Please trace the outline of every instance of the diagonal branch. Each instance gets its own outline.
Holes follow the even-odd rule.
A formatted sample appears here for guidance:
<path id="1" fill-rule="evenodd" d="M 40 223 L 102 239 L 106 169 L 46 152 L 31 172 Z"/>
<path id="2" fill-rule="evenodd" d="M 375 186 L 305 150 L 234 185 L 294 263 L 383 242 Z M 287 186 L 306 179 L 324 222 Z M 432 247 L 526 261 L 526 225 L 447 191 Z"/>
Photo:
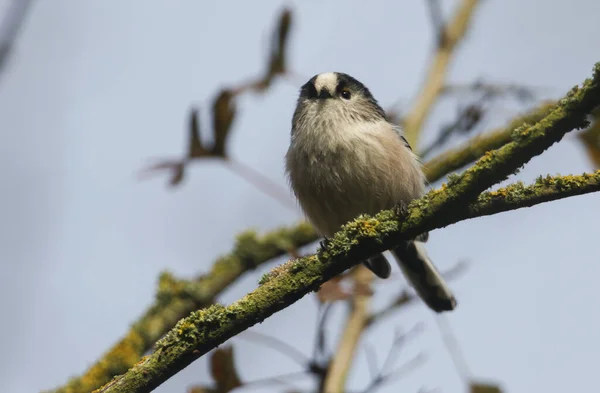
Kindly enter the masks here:
<path id="1" fill-rule="evenodd" d="M 540 154 L 574 128 L 582 128 L 586 125 L 585 116 L 600 104 L 600 63 L 595 66 L 593 78 L 586 80 L 582 87 L 572 89 L 546 117 L 533 126 L 524 125 L 513 132 L 513 141 L 494 151 L 488 153 L 461 175 L 454 175 L 442 189 L 432 191 L 422 198 L 413 202 L 408 208 L 383 211 L 373 217 L 363 215 L 346 225 L 330 239 L 324 242 L 316 254 L 290 261 L 278 270 L 278 274 L 264 279 L 259 287 L 241 299 L 228 306 L 216 305 L 195 312 L 183 319 L 162 339 L 156 345 L 156 351 L 139 362 L 127 372 L 101 388 L 98 392 L 149 392 L 198 358 L 235 335 L 272 315 L 276 312 L 292 304 L 327 281 L 363 260 L 392 247 L 404 239 L 413 238 L 422 233 L 447 226 L 462 220 L 474 217 L 468 203 L 475 201 L 480 193 L 494 184 L 503 180 L 533 157 Z M 479 207 L 480 211 L 490 213 L 484 205 Z M 597 182 L 596 175 L 586 175 L 592 178 Z"/>
<path id="2" fill-rule="evenodd" d="M 291 250 L 312 243 L 319 238 L 312 226 L 306 223 L 301 223 L 291 227 L 274 230 L 262 236 L 257 236 L 255 232 L 248 231 L 238 235 L 234 248 L 230 253 L 220 257 L 214 264 L 208 273 L 193 280 L 176 280 L 170 273 L 163 273 L 160 278 L 157 296 L 153 303 L 133 325 L 127 334 L 111 348 L 81 376 L 70 380 L 63 386 L 55 390 L 55 393 L 87 393 L 107 383 L 113 376 L 124 372 L 132 366 L 167 332 L 181 319 L 194 310 L 210 305 L 219 294 L 242 275 L 252 269 L 273 259 L 287 254 Z"/>
<path id="3" fill-rule="evenodd" d="M 459 169 L 483 156 L 487 151 L 497 149 L 511 141 L 513 131 L 524 123 L 534 123 L 544 118 L 550 111 L 553 107 L 555 103 L 549 101 L 542 104 L 530 112 L 515 118 L 505 127 L 494 130 L 474 137 L 470 139 L 462 145 L 456 148 L 448 150 L 427 162 L 424 166 L 424 171 L 429 182 L 434 182 L 451 172 Z"/>
<path id="4" fill-rule="evenodd" d="M 518 182 L 503 188 L 493 191 L 483 193 L 478 197 L 477 201 L 471 204 L 468 211 L 465 216 L 465 219 L 497 214 L 503 212 L 529 207 L 542 203 L 563 199 L 569 197 L 600 191 L 600 170 L 590 174 L 559 176 L 548 176 L 544 177 L 540 176 L 532 185 L 525 186 L 522 182 Z"/>
<path id="5" fill-rule="evenodd" d="M 168 274 L 163 275 L 157 299 L 138 319 L 127 334 L 109 350 L 81 376 L 73 378 L 66 384 L 53 391 L 57 393 L 86 393 L 106 383 L 115 375 L 123 373 L 137 362 L 143 354 L 179 320 L 194 310 L 210 305 L 219 293 L 246 272 L 253 268 L 285 254 L 290 250 L 307 245 L 317 240 L 318 236 L 312 227 L 304 222 L 293 227 L 275 230 L 259 238 L 252 231 L 240 235 L 232 252 L 218 259 L 209 273 L 192 281 L 178 281 Z M 449 172 L 469 163 L 487 149 L 507 143 L 512 132 L 512 127 L 517 125 L 516 121 L 502 131 L 503 139 L 498 143 L 494 137 L 481 136 L 474 139 L 481 138 L 481 149 L 472 149 L 469 144 L 454 150 L 451 155 L 443 154 L 425 164 L 425 168 L 429 182 L 434 182 Z M 531 122 L 538 119 L 531 117 Z"/>
<path id="6" fill-rule="evenodd" d="M 33 5 L 33 0 L 12 0 L 4 13 L 0 26 L 0 73 L 2 73 L 9 62 L 15 43 L 26 20 L 30 9 Z"/>
<path id="7" fill-rule="evenodd" d="M 418 141 L 419 133 L 425 120 L 431 111 L 437 98 L 443 90 L 447 73 L 453 52 L 466 33 L 470 21 L 475 9 L 479 2 L 478 0 L 463 0 L 453 19 L 448 24 L 440 35 L 443 39 L 438 42 L 437 50 L 426 76 L 424 85 L 419 95 L 416 99 L 413 109 L 408 113 L 403 124 L 405 135 L 408 141 L 414 148 L 418 150 Z"/>
<path id="8" fill-rule="evenodd" d="M 324 386 L 324 392 L 331 393 L 341 393 L 345 391 L 345 386 L 347 379 L 347 375 L 354 359 L 355 352 L 363 332 L 367 325 L 371 300 L 371 290 L 368 294 L 361 290 L 355 289 L 352 301 L 352 309 L 349 316 L 346 321 L 344 331 L 339 340 L 338 347 L 329 366 Z M 359 286 L 369 287 L 374 277 L 372 273 L 364 266 L 359 266 L 353 271 L 354 285 Z"/>

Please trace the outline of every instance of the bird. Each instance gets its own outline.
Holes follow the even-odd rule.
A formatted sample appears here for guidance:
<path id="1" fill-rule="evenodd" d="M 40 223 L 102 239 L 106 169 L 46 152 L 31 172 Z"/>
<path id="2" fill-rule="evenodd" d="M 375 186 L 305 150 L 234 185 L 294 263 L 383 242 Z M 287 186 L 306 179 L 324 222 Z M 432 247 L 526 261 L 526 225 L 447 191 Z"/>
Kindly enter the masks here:
<path id="1" fill-rule="evenodd" d="M 390 122 L 385 112 L 364 84 L 348 74 L 341 72 L 324 72 L 314 76 L 301 86 L 292 120 L 290 142 L 285 158 L 285 171 L 288 182 L 304 214 L 320 235 L 326 238 L 331 237 L 345 224 L 362 214 L 374 215 L 382 210 L 408 205 L 411 201 L 424 195 L 427 184 L 420 160 L 404 137 L 402 128 Z M 426 252 L 424 244 L 430 236 L 425 233 L 413 239 L 405 240 L 390 250 L 400 269 L 417 294 L 430 309 L 437 313 L 455 310 L 457 302 L 452 292 Z M 391 265 L 382 253 L 361 262 L 379 278 L 386 279 L 391 275 Z"/>

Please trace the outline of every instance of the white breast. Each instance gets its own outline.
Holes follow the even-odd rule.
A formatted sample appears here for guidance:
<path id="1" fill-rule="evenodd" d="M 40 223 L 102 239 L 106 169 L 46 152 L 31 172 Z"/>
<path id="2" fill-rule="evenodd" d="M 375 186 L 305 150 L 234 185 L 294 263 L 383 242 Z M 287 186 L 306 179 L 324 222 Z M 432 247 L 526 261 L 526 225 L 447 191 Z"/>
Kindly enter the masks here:
<path id="1" fill-rule="evenodd" d="M 323 132 L 298 132 L 287 156 L 287 168 L 292 187 L 308 219 L 326 236 L 331 236 L 343 224 L 362 213 L 373 214 L 385 208 L 391 208 L 400 203 L 408 203 L 413 199 L 422 195 L 424 182 L 421 170 L 412 153 L 406 148 L 387 122 L 349 124 Z"/>

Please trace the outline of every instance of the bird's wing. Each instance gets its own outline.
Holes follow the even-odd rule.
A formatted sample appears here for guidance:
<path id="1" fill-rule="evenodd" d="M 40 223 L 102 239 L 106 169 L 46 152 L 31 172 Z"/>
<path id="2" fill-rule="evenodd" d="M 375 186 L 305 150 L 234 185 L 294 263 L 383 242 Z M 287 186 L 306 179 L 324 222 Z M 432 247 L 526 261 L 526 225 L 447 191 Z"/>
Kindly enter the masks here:
<path id="1" fill-rule="evenodd" d="M 410 150 L 412 151 L 412 149 L 410 145 L 406 139 L 403 134 L 403 131 L 401 127 L 397 125 L 393 124 L 392 123 L 392 128 L 395 133 L 396 131 L 396 133 L 403 142 L 406 147 Z"/>

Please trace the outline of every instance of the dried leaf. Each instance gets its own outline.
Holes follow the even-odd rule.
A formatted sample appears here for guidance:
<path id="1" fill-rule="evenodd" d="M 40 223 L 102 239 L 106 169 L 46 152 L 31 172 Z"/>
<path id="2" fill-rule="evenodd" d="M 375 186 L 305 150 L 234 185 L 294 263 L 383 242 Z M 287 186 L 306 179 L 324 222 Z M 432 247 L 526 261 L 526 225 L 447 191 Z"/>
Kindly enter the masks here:
<path id="1" fill-rule="evenodd" d="M 189 158 L 198 158 L 207 156 L 208 154 L 207 150 L 203 146 L 200 137 L 200 131 L 199 114 L 197 108 L 192 108 L 189 118 L 189 131 L 188 154 L 187 152 Z"/>
<path id="2" fill-rule="evenodd" d="M 227 347 L 217 348 L 213 353 L 210 360 L 211 374 L 216 384 L 216 392 L 221 393 L 227 393 L 238 387 L 242 386 L 242 383 L 235 368 L 233 353 L 233 347 L 229 346 Z"/>
<path id="3" fill-rule="evenodd" d="M 236 112 L 233 92 L 228 89 L 223 89 L 213 103 L 213 121 L 214 145 L 211 151 L 211 156 L 226 158 L 226 144 L 235 115 Z"/>
<path id="4" fill-rule="evenodd" d="M 595 169 L 600 168 L 600 113 L 595 113 L 594 120 L 590 127 L 578 135 L 578 136 L 585 148 L 589 158 L 591 161 Z"/>
<path id="5" fill-rule="evenodd" d="M 285 73 L 287 68 L 287 47 L 292 20 L 292 14 L 290 9 L 284 9 L 280 15 L 276 30 L 273 34 L 271 44 L 269 60 L 266 73 L 264 77 L 254 85 L 254 88 L 259 91 L 263 91 L 269 87 L 275 76 Z"/>
<path id="6" fill-rule="evenodd" d="M 471 382 L 469 386 L 470 390 L 468 391 L 471 393 L 502 393 L 502 389 L 498 385 L 492 384 L 475 382 Z"/>
<path id="7" fill-rule="evenodd" d="M 284 73 L 286 69 L 287 51 L 287 46 L 292 19 L 292 15 L 290 9 L 285 9 L 282 13 L 280 17 L 276 38 L 276 43 L 272 51 L 272 55 L 275 60 L 272 64 L 271 73 L 273 75 Z"/>

